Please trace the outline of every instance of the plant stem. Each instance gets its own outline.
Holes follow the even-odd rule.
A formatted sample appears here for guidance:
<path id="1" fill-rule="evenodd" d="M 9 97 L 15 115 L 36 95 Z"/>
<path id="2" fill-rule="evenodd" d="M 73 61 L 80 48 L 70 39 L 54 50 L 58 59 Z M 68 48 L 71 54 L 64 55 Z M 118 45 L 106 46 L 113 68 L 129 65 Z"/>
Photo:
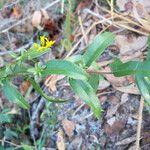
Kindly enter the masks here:
<path id="1" fill-rule="evenodd" d="M 114 74 L 112 72 L 108 71 L 95 70 L 91 69 L 87 69 L 86 72 L 90 74 Z"/>

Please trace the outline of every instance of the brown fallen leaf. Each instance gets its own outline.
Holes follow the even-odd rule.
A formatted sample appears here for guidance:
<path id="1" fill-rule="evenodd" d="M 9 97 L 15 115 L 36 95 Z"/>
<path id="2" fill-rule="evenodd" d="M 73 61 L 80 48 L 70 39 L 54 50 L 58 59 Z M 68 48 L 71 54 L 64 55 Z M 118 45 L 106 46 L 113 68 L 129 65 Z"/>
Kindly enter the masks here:
<path id="1" fill-rule="evenodd" d="M 41 11 L 35 11 L 32 17 L 32 25 L 40 30 L 42 30 L 43 29 L 40 24 L 41 24 L 42 15 Z"/>
<path id="2" fill-rule="evenodd" d="M 107 80 L 108 81 L 114 86 L 123 86 L 126 81 L 127 81 L 126 78 L 127 77 L 116 77 L 112 74 L 106 74 L 104 75 Z M 104 71 L 109 72 L 110 72 L 110 68 L 109 67 L 105 67 Z"/>
<path id="3" fill-rule="evenodd" d="M 58 133 L 57 134 L 57 142 L 56 142 L 58 150 L 65 150 L 64 136 L 64 133 L 62 129 L 59 129 Z"/>
<path id="4" fill-rule="evenodd" d="M 64 76 L 62 75 L 57 76 L 59 75 L 53 75 L 51 76 L 50 76 L 46 79 L 44 84 L 50 89 L 48 90 L 52 90 L 54 93 L 56 90 L 56 85 L 57 81 L 58 81 L 64 78 Z"/>
<path id="5" fill-rule="evenodd" d="M 20 6 L 19 5 L 15 5 L 14 7 L 13 5 L 13 11 L 11 15 L 16 18 L 19 19 L 22 15 L 22 11 Z"/>
<path id="6" fill-rule="evenodd" d="M 137 37 L 133 35 L 127 35 L 129 36 L 121 35 L 117 35 L 116 38 L 116 45 L 119 47 L 120 51 L 120 55 L 134 54 L 137 51 L 144 50 L 145 47 L 146 49 L 148 37 L 144 36 Z"/>
<path id="7" fill-rule="evenodd" d="M 116 120 L 111 126 L 107 124 L 105 125 L 104 129 L 106 133 L 106 134 L 112 136 L 110 135 L 115 135 L 119 133 L 120 131 L 124 129 L 126 122 L 127 121 L 120 120 Z"/>
<path id="8" fill-rule="evenodd" d="M 30 81 L 26 80 L 25 82 L 24 80 L 20 86 L 20 91 L 22 95 L 25 95 L 27 91 L 31 84 Z"/>
<path id="9" fill-rule="evenodd" d="M 75 123 L 72 121 L 65 119 L 62 121 L 62 125 L 64 129 L 66 134 L 70 137 L 74 136 L 73 135 L 73 132 L 75 128 Z"/>
<path id="10" fill-rule="evenodd" d="M 134 2 L 133 12 L 134 16 L 145 29 L 150 32 L 150 27 L 149 29 L 150 23 L 150 16 L 146 9 L 145 9 L 143 4 Z"/>
<path id="11" fill-rule="evenodd" d="M 134 83 L 133 84 L 126 86 L 121 86 L 123 87 L 119 86 L 121 87 L 117 86 L 113 86 L 116 90 L 126 93 L 138 95 L 140 95 L 140 93 L 138 89 Z"/>

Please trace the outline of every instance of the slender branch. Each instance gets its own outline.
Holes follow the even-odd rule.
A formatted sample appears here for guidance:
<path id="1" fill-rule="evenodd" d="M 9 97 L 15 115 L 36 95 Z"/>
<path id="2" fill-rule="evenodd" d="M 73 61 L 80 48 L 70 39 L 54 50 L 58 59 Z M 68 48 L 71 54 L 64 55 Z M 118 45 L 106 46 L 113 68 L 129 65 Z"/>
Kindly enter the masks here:
<path id="1" fill-rule="evenodd" d="M 107 71 L 95 70 L 91 69 L 87 69 L 86 72 L 90 74 L 114 74 L 111 72 Z"/>
<path id="2" fill-rule="evenodd" d="M 142 119 L 142 115 L 144 104 L 144 100 L 142 96 L 140 102 L 139 112 L 138 123 L 137 130 L 136 143 L 136 150 L 140 150 L 140 141 L 141 137 L 140 139 L 141 133 Z"/>

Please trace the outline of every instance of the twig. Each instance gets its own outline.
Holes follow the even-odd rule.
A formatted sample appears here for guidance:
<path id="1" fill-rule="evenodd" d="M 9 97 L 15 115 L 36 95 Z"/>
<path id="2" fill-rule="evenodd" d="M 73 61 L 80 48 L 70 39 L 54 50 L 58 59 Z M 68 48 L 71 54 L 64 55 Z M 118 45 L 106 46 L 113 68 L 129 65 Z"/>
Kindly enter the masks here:
<path id="1" fill-rule="evenodd" d="M 29 47 L 32 43 L 33 42 L 29 42 L 29 43 L 13 51 L 15 53 L 17 53 Z M 5 52 L 0 52 L 0 56 L 5 55 L 10 53 L 12 51 L 3 51 Z"/>
<path id="2" fill-rule="evenodd" d="M 90 74 L 112 74 L 112 72 L 106 71 L 97 70 L 87 69 L 86 72 Z"/>
<path id="3" fill-rule="evenodd" d="M 84 30 L 82 20 L 80 15 L 78 18 L 81 29 L 83 35 L 85 35 L 85 31 Z M 87 36 L 84 36 L 84 39 L 87 46 L 88 43 Z"/>
<path id="4" fill-rule="evenodd" d="M 68 58 L 74 51 L 80 43 L 85 37 L 95 26 L 99 24 L 107 21 L 111 19 L 111 17 L 106 19 L 105 19 L 97 22 L 90 26 L 90 27 L 85 33 L 73 47 L 69 52 L 65 58 Z"/>
<path id="5" fill-rule="evenodd" d="M 141 97 L 140 102 L 139 112 L 138 123 L 137 130 L 136 143 L 136 150 L 140 150 L 140 140 L 141 132 L 142 120 L 142 116 L 144 104 L 144 100 L 143 97 Z"/>

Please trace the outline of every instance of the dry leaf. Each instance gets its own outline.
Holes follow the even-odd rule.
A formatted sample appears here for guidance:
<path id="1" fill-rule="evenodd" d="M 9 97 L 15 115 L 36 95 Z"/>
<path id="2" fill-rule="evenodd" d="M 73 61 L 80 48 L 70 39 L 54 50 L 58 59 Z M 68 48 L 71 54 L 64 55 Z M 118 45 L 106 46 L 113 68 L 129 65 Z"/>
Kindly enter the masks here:
<path id="1" fill-rule="evenodd" d="M 73 135 L 73 132 L 75 128 L 75 123 L 66 119 L 65 118 L 62 122 L 62 125 L 64 129 L 66 134 L 70 137 L 74 136 Z"/>
<path id="2" fill-rule="evenodd" d="M 106 74 L 104 75 L 105 77 L 112 85 L 117 86 L 123 86 L 126 81 L 126 77 L 116 77 L 112 74 Z M 109 72 L 111 71 L 109 67 L 105 67 L 104 71 Z"/>
<path id="3" fill-rule="evenodd" d="M 133 54 L 137 51 L 141 51 L 143 49 L 144 51 L 144 49 L 147 45 L 147 43 L 148 37 L 144 36 L 136 37 L 132 35 L 130 36 L 121 35 L 117 35 L 116 38 L 116 44 L 119 48 L 120 50 L 120 54 L 123 55 L 129 54 Z"/>
<path id="4" fill-rule="evenodd" d="M 30 85 L 30 81 L 23 81 L 21 85 L 20 86 L 20 91 L 22 95 L 25 95 L 27 91 L 31 84 Z"/>
<path id="5" fill-rule="evenodd" d="M 110 135 L 115 135 L 119 133 L 120 131 L 124 129 L 126 122 L 126 121 L 121 120 L 117 120 L 111 125 L 113 126 L 111 126 L 107 124 L 106 124 L 104 128 L 106 133 L 106 134 L 112 136 Z"/>
<path id="6" fill-rule="evenodd" d="M 147 11 L 144 7 L 145 6 L 139 3 L 134 2 L 133 12 L 134 16 L 144 28 L 146 30 L 150 32 L 150 27 L 149 29 L 150 23 L 150 17 Z"/>
<path id="7" fill-rule="evenodd" d="M 126 10 L 125 5 L 126 4 L 128 3 L 128 0 L 116 0 L 116 4 L 120 11 L 125 11 Z"/>
<path id="8" fill-rule="evenodd" d="M 41 11 L 35 11 L 32 18 L 32 25 L 40 30 L 44 29 L 40 26 L 41 23 L 42 15 Z"/>
<path id="9" fill-rule="evenodd" d="M 100 81 L 99 85 L 98 90 L 103 90 L 109 87 L 110 86 L 110 82 L 106 81 L 107 80 L 104 80 Z"/>
<path id="10" fill-rule="evenodd" d="M 120 106 L 120 104 L 116 104 L 118 105 L 112 106 L 110 107 L 107 112 L 106 117 L 109 118 L 116 114 L 117 111 Z"/>
<path id="11" fill-rule="evenodd" d="M 51 75 L 53 76 L 49 76 L 46 80 L 44 84 L 50 89 L 48 90 L 52 90 L 54 93 L 56 90 L 56 85 L 57 81 L 58 81 L 64 78 L 64 76 L 62 75 L 57 76 L 59 75 Z"/>
<path id="12" fill-rule="evenodd" d="M 22 12 L 21 7 L 20 7 L 17 5 L 16 4 L 13 8 L 12 16 L 13 16 L 18 19 L 22 16 Z"/>
<path id="13" fill-rule="evenodd" d="M 41 9 L 42 14 L 45 20 L 46 18 L 48 21 L 49 17 L 49 16 L 46 10 L 45 9 Z"/>
<path id="14" fill-rule="evenodd" d="M 117 86 L 113 86 L 116 90 L 126 93 L 138 95 L 140 95 L 140 93 L 138 89 L 134 83 L 128 86 L 124 86 L 120 87 Z"/>
<path id="15" fill-rule="evenodd" d="M 59 129 L 59 130 L 57 134 L 57 146 L 58 150 L 65 150 L 64 136 L 64 133 L 62 129 Z"/>

